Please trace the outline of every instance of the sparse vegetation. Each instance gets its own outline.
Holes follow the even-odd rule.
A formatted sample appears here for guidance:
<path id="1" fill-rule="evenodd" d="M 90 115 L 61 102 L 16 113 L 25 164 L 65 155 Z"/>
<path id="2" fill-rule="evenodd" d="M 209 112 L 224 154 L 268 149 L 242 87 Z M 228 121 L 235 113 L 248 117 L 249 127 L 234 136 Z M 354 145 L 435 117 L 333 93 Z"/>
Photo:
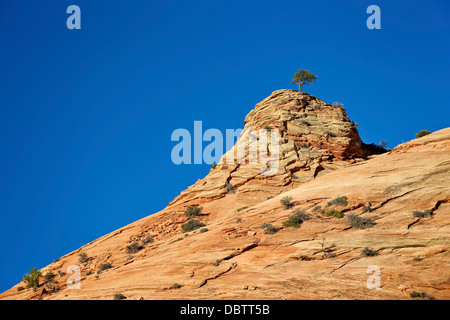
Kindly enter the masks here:
<path id="1" fill-rule="evenodd" d="M 342 218 L 344 217 L 344 213 L 340 212 L 342 211 L 332 209 L 328 209 L 323 212 L 323 215 L 329 217 L 327 216 L 332 216 L 338 218 Z"/>
<path id="2" fill-rule="evenodd" d="M 290 196 L 287 196 L 283 197 L 280 201 L 280 203 L 286 208 L 284 209 L 288 209 L 294 206 L 294 203 L 292 201 L 292 197 Z"/>
<path id="3" fill-rule="evenodd" d="M 286 220 L 281 224 L 286 227 L 290 227 L 299 228 L 303 222 L 298 216 L 294 215 L 292 215 Z"/>
<path id="4" fill-rule="evenodd" d="M 184 238 L 180 237 L 176 239 L 171 241 L 170 243 L 172 243 L 177 242 L 183 240 L 183 239 Z"/>
<path id="5" fill-rule="evenodd" d="M 279 229 L 275 227 L 271 224 L 267 223 L 263 223 L 261 226 L 261 228 L 265 229 L 264 233 L 267 234 L 272 234 L 276 233 Z"/>
<path id="6" fill-rule="evenodd" d="M 82 263 L 86 263 L 89 259 L 89 258 L 86 252 L 80 252 L 78 256 L 79 256 L 79 261 L 82 265 Z"/>
<path id="7" fill-rule="evenodd" d="M 105 270 L 109 269 L 113 267 L 111 263 L 107 262 L 109 263 L 105 263 L 100 266 L 98 272 L 99 273 L 103 272 Z"/>
<path id="8" fill-rule="evenodd" d="M 361 252 L 364 257 L 377 256 L 378 254 L 378 252 L 367 247 L 365 247 Z"/>
<path id="9" fill-rule="evenodd" d="M 44 280 L 47 282 L 51 280 L 55 275 L 53 272 L 47 272 L 44 276 Z"/>
<path id="10" fill-rule="evenodd" d="M 25 288 L 23 286 L 19 286 L 18 288 L 17 286 L 17 291 L 19 291 L 19 292 L 24 290 Z"/>
<path id="11" fill-rule="evenodd" d="M 114 300 L 123 300 L 127 298 L 127 297 L 120 293 L 116 293 L 114 296 Z"/>
<path id="12" fill-rule="evenodd" d="M 350 214 L 346 216 L 346 222 L 353 227 L 361 229 L 365 229 L 373 226 L 376 224 L 373 219 L 365 217 L 360 217 L 354 214 Z"/>
<path id="13" fill-rule="evenodd" d="M 207 232 L 208 230 L 208 228 L 202 228 L 198 231 L 201 233 Z"/>
<path id="14" fill-rule="evenodd" d="M 181 226 L 183 232 L 187 232 L 192 231 L 205 226 L 206 225 L 196 219 L 191 219 L 185 223 Z"/>
<path id="15" fill-rule="evenodd" d="M 419 138 L 425 136 L 429 134 L 430 134 L 432 133 L 428 130 L 421 130 L 415 134 L 415 138 Z"/>
<path id="16" fill-rule="evenodd" d="M 147 235 L 142 242 L 144 243 L 142 244 L 146 244 L 153 243 L 154 241 L 153 237 L 151 235 Z"/>
<path id="17" fill-rule="evenodd" d="M 427 217 L 431 217 L 432 215 L 432 214 L 431 210 L 422 210 L 424 211 L 414 210 L 416 211 L 412 211 L 414 212 L 412 213 L 414 217 L 423 218 Z"/>
<path id="18" fill-rule="evenodd" d="M 226 181 L 225 186 L 227 190 L 227 192 L 232 194 L 236 192 L 236 188 L 230 183 L 232 182 Z"/>
<path id="19" fill-rule="evenodd" d="M 222 260 L 217 259 L 216 261 L 211 264 L 214 266 L 219 266 L 219 265 Z"/>
<path id="20" fill-rule="evenodd" d="M 144 247 L 138 243 L 136 241 L 125 247 L 125 252 L 129 254 L 136 253 L 142 249 Z"/>
<path id="21" fill-rule="evenodd" d="M 61 277 L 65 275 L 66 273 L 60 270 L 58 270 L 58 275 Z"/>
<path id="22" fill-rule="evenodd" d="M 410 293 L 410 297 L 413 298 L 420 298 L 430 300 L 434 300 L 435 298 L 433 296 L 429 295 L 425 292 L 419 292 L 413 291 Z"/>
<path id="23" fill-rule="evenodd" d="M 236 210 L 238 212 L 242 211 L 243 210 L 248 208 L 249 207 L 246 206 L 242 207 Z"/>
<path id="24" fill-rule="evenodd" d="M 185 217 L 190 217 L 201 216 L 202 207 L 196 205 L 194 206 L 188 206 L 185 215 L 187 216 Z"/>
<path id="25" fill-rule="evenodd" d="M 272 130 L 272 127 L 268 125 L 267 125 L 263 127 L 265 128 L 263 129 L 270 131 Z"/>
<path id="26" fill-rule="evenodd" d="M 87 272 L 86 275 L 87 276 L 92 275 L 94 272 L 91 270 Z"/>
<path id="27" fill-rule="evenodd" d="M 369 205 L 363 206 L 362 209 L 362 213 L 370 212 L 372 211 L 370 203 Z"/>
<path id="28" fill-rule="evenodd" d="M 345 110 L 344 106 L 345 105 L 339 102 L 333 102 L 332 106 L 333 108 L 337 108 Z"/>
<path id="29" fill-rule="evenodd" d="M 322 207 L 320 205 L 316 205 L 318 206 L 313 207 L 312 212 L 322 212 Z"/>
<path id="30" fill-rule="evenodd" d="M 176 283 L 172 285 L 171 288 L 172 289 L 177 289 L 182 288 L 180 287 L 182 286 L 177 283 Z"/>
<path id="31" fill-rule="evenodd" d="M 303 209 L 299 209 L 294 212 L 294 216 L 296 216 L 302 220 L 302 221 L 306 221 L 310 219 L 310 215 L 306 213 L 307 212 Z"/>
<path id="32" fill-rule="evenodd" d="M 41 272 L 35 268 L 32 268 L 29 272 L 29 273 L 23 276 L 23 281 L 27 284 L 27 288 L 35 288 L 39 287 L 39 277 L 41 276 Z"/>
<path id="33" fill-rule="evenodd" d="M 348 204 L 347 197 L 345 196 L 340 196 L 328 202 L 327 205 L 328 206 L 336 205 L 345 206 Z"/>

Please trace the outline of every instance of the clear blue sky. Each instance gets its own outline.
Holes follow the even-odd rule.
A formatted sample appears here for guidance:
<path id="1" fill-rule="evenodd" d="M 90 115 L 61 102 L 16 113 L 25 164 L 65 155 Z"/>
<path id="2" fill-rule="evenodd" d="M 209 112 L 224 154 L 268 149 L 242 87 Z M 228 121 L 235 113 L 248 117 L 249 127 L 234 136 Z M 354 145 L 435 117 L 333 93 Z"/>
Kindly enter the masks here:
<path id="1" fill-rule="evenodd" d="M 175 143 L 170 141 L 172 130 L 179 128 L 192 129 L 194 120 L 202 120 L 204 128 L 242 128 L 245 115 L 261 100 L 275 90 L 296 87 L 289 82 L 298 68 L 307 68 L 319 77 L 317 82 L 303 89 L 329 103 L 336 101 L 344 103 L 350 118 L 358 122 L 361 136 L 366 143 L 387 141 L 390 148 L 413 137 L 421 128 L 433 131 L 449 126 L 450 75 L 450 2 L 446 0 L 398 1 L 360 0 L 296 1 L 96 1 L 76 0 L 44 1 L 0 0 L 0 242 L 3 246 L 0 270 L 0 291 L 10 288 L 32 267 L 41 268 L 61 256 L 107 233 L 164 208 L 169 201 L 208 172 L 209 165 L 173 165 L 169 154 Z M 73 3 L 81 7 L 81 30 L 68 30 L 66 8 Z M 366 9 L 371 3 L 381 7 L 381 30 L 368 30 Z"/>

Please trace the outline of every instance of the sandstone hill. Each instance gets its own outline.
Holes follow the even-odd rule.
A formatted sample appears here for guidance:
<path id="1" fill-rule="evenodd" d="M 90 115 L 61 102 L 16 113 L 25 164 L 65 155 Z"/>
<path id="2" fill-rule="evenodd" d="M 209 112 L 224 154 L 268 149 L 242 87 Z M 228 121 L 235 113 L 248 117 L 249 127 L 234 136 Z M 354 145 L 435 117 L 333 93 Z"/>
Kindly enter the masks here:
<path id="1" fill-rule="evenodd" d="M 291 90 L 278 90 L 262 101 L 247 115 L 243 132 L 270 127 L 280 131 L 280 164 L 277 173 L 271 176 L 261 175 L 264 164 L 230 164 L 223 162 L 212 168 L 208 175 L 184 191 L 163 210 L 106 235 L 59 259 L 41 270 L 42 274 L 52 272 L 56 275 L 46 284 L 41 276 L 39 288 L 18 290 L 26 285 L 22 282 L 0 295 L 0 299 L 111 299 L 119 292 L 130 299 L 409 299 L 412 292 L 425 293 L 427 298 L 450 299 L 449 221 L 450 203 L 450 127 L 400 145 L 387 153 L 373 155 L 361 141 L 356 128 L 341 108 L 335 108 L 313 96 Z M 188 206 L 202 206 L 201 215 L 196 217 L 206 227 L 183 233 L 180 227 L 191 218 L 185 215 Z M 78 265 L 81 270 L 81 289 L 71 289 L 66 286 L 69 265 Z M 380 270 L 380 288 L 368 289 L 366 283 L 374 270 Z M 135 242 L 140 244 L 135 253 L 127 253 L 126 247 Z M 295 223 L 290 226 L 282 223 L 295 215 L 301 219 L 291 218 Z M 112 267 L 99 273 L 100 266 L 109 262 Z M 78 262 L 81 251 L 89 257 L 82 263 Z M 279 202 L 287 197 L 293 198 L 287 206 Z"/>

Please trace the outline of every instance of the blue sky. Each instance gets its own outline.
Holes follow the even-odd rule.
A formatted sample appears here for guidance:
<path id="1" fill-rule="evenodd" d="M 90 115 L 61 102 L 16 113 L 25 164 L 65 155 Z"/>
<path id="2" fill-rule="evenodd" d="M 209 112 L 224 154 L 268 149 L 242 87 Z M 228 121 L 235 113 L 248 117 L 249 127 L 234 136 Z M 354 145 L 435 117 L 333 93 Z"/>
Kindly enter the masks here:
<path id="1" fill-rule="evenodd" d="M 174 165 L 169 155 L 175 143 L 170 141 L 172 131 L 178 128 L 192 129 L 194 120 L 202 120 L 204 128 L 233 129 L 242 128 L 245 115 L 261 100 L 275 90 L 296 87 L 289 82 L 298 68 L 306 68 L 318 76 L 317 82 L 303 89 L 329 103 L 336 101 L 343 102 L 351 120 L 358 121 L 361 138 L 367 143 L 387 141 L 390 148 L 410 139 L 421 129 L 433 131 L 449 126 L 450 75 L 450 2 L 444 0 L 410 1 L 346 0 L 320 1 L 88 1 L 43 1 L 0 1 L 0 241 L 3 245 L 0 269 L 0 291 L 10 288 L 32 267 L 41 268 L 61 256 L 107 233 L 164 208 L 181 191 L 208 173 L 209 165 Z M 375 4 L 381 8 L 381 30 L 370 30 L 366 28 L 367 6 Z M 66 8 L 73 3 L 81 8 L 81 30 L 68 30 Z"/>

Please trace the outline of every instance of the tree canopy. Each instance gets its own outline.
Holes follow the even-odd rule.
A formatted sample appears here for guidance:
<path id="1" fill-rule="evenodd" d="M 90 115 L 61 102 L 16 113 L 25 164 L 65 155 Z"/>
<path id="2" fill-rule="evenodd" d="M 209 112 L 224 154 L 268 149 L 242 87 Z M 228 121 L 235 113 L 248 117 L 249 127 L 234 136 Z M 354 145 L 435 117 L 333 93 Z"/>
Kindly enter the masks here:
<path id="1" fill-rule="evenodd" d="M 299 86 L 299 92 L 302 92 L 301 87 L 305 84 L 307 85 L 314 82 L 317 77 L 308 70 L 303 69 L 299 69 L 294 76 L 293 80 L 290 82 L 296 84 Z"/>

